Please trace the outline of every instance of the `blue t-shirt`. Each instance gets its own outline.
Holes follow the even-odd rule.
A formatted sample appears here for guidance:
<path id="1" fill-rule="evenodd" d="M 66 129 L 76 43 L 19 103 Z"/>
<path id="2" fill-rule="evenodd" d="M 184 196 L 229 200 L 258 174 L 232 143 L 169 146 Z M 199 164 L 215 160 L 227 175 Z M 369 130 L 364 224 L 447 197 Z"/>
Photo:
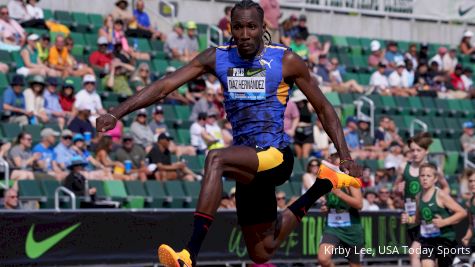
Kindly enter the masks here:
<path id="1" fill-rule="evenodd" d="M 9 87 L 4 91 L 3 96 L 3 103 L 12 106 L 17 107 L 15 108 L 25 109 L 25 100 L 24 96 L 22 92 L 18 94 L 14 92 L 14 90 L 10 87 Z M 12 115 L 23 115 L 20 113 L 16 112 L 12 112 Z"/>
<path id="2" fill-rule="evenodd" d="M 360 147 L 360 143 L 357 131 L 353 131 L 351 132 L 350 132 L 345 136 L 345 140 L 347 144 L 350 149 L 357 149 Z"/>
<path id="3" fill-rule="evenodd" d="M 385 59 L 389 62 L 399 62 L 404 60 L 404 59 L 401 53 L 397 52 L 387 51 L 385 54 Z"/>
<path id="4" fill-rule="evenodd" d="M 55 153 L 53 148 L 51 147 L 47 147 L 49 148 L 44 147 L 42 143 L 40 143 L 33 147 L 33 153 L 39 153 L 42 155 L 41 156 L 40 160 L 45 162 L 47 167 L 47 170 L 50 171 L 52 170 L 52 161 L 56 160 L 56 153 Z"/>
<path id="5" fill-rule="evenodd" d="M 56 161 L 61 164 L 64 164 L 65 167 L 68 167 L 74 154 L 74 151 L 70 148 L 66 147 L 63 143 L 59 143 L 54 149 L 55 154 L 57 157 Z"/>
<path id="6" fill-rule="evenodd" d="M 147 13 L 138 11 L 139 10 L 134 10 L 133 14 L 137 21 L 139 25 L 143 26 L 144 27 L 150 27 L 150 21 L 149 17 Z"/>

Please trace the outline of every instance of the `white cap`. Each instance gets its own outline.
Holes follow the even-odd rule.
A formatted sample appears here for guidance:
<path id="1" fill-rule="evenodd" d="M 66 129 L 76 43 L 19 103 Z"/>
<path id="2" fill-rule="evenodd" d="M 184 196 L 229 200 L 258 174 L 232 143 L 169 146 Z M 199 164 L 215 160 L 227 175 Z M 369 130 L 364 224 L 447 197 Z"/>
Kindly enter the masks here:
<path id="1" fill-rule="evenodd" d="M 176 71 L 176 68 L 173 66 L 168 66 L 166 69 L 166 73 L 171 73 Z"/>
<path id="2" fill-rule="evenodd" d="M 83 84 L 89 82 L 91 82 L 96 83 L 96 79 L 94 75 L 88 74 L 89 75 L 85 75 L 83 78 Z"/>
<path id="3" fill-rule="evenodd" d="M 102 36 L 98 38 L 97 43 L 97 44 L 101 45 L 106 44 L 108 44 L 108 41 L 106 37 Z"/>
<path id="4" fill-rule="evenodd" d="M 370 45 L 372 53 L 373 52 L 378 51 L 381 47 L 381 45 L 379 41 L 377 40 L 373 40 Z"/>
<path id="5" fill-rule="evenodd" d="M 473 37 L 473 32 L 469 30 L 466 30 L 463 35 L 465 37 Z"/>
<path id="6" fill-rule="evenodd" d="M 30 34 L 27 39 L 30 41 L 37 41 L 39 38 L 40 37 L 36 34 Z"/>
<path id="7" fill-rule="evenodd" d="M 405 67 L 405 65 L 404 61 L 400 60 L 399 59 L 396 63 L 397 68 L 398 67 L 402 67 L 400 66 Z"/>

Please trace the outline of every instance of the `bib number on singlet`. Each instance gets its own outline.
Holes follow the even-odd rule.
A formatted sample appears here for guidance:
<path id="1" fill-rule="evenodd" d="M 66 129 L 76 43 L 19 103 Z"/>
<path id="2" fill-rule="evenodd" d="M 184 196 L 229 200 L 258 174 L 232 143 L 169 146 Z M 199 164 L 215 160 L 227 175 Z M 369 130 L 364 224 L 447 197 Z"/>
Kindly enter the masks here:
<path id="1" fill-rule="evenodd" d="M 416 213 L 416 202 L 413 202 L 409 200 L 410 201 L 405 202 L 405 212 L 410 216 L 414 216 Z"/>
<path id="2" fill-rule="evenodd" d="M 420 226 L 420 232 L 422 237 L 427 238 L 435 237 L 440 236 L 441 233 L 439 228 L 438 228 L 433 224 L 432 223 L 428 224 L 427 223 L 423 221 Z"/>
<path id="3" fill-rule="evenodd" d="M 266 80 L 266 70 L 263 68 L 229 68 L 227 78 L 228 91 L 230 99 L 235 100 L 264 100 L 266 97 L 266 90 L 265 86 Z"/>
<path id="4" fill-rule="evenodd" d="M 347 227 L 351 226 L 350 214 L 347 212 L 338 213 L 334 211 L 331 211 L 328 215 L 328 226 L 331 227 Z"/>

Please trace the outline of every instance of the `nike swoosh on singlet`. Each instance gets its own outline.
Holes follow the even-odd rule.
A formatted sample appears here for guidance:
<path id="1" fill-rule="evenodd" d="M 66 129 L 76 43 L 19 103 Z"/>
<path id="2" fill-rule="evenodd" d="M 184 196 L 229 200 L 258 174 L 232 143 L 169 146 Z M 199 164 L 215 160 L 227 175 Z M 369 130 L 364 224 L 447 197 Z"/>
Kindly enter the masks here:
<path id="1" fill-rule="evenodd" d="M 35 226 L 34 224 L 31 226 L 26 239 L 25 248 L 26 255 L 31 259 L 35 259 L 40 257 L 46 252 L 58 243 L 67 236 L 78 227 L 79 227 L 80 223 L 71 226 L 39 242 L 34 239 L 33 234 Z"/>
<path id="2" fill-rule="evenodd" d="M 250 71 L 252 70 L 247 70 L 246 73 L 247 76 L 252 76 L 262 71 L 261 69 L 257 69 L 259 70 Z"/>
<path id="3" fill-rule="evenodd" d="M 470 7 L 465 9 L 461 9 L 463 8 L 459 6 L 458 12 L 461 17 L 468 13 L 470 11 L 475 7 L 475 5 L 473 5 Z"/>

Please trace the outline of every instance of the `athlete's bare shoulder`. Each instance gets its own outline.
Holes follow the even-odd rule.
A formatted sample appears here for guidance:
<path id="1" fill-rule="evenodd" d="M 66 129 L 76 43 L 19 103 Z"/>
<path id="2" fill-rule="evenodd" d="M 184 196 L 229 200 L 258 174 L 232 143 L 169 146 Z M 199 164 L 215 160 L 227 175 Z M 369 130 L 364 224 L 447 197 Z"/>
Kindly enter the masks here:
<path id="1" fill-rule="evenodd" d="M 302 58 L 300 56 L 289 50 L 285 50 L 282 61 L 282 70 L 283 78 L 286 79 L 294 79 L 297 77 L 305 76 L 308 75 L 308 69 L 306 64 Z"/>
<path id="2" fill-rule="evenodd" d="M 191 64 L 197 64 L 205 68 L 206 72 L 210 72 L 214 73 L 215 67 L 216 52 L 216 48 L 214 47 L 210 47 L 197 55 L 190 63 Z"/>

